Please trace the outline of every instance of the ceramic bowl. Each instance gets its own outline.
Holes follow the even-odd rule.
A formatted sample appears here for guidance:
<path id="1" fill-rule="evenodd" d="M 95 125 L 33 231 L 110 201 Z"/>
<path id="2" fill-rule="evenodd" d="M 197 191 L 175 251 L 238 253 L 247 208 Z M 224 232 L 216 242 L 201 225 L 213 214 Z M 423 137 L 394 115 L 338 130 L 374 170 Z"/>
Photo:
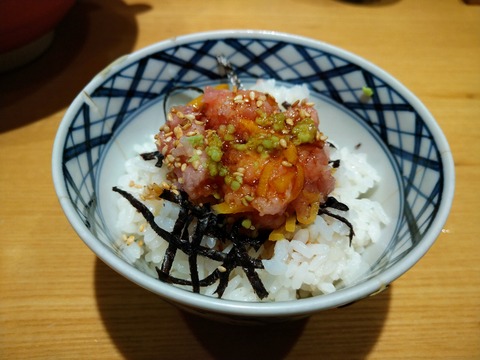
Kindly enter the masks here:
<path id="1" fill-rule="evenodd" d="M 263 31 L 245 31 L 227 30 L 189 35 L 169 39 L 135 52 L 116 61 L 95 77 L 77 96 L 67 111 L 58 130 L 53 149 L 53 178 L 57 194 L 66 216 L 81 239 L 104 262 L 128 279 L 183 309 L 216 319 L 241 322 L 278 321 L 303 317 L 322 310 L 343 306 L 379 292 L 417 263 L 432 245 L 441 231 L 450 210 L 454 191 L 454 166 L 449 146 L 440 128 L 424 105 L 397 80 L 371 63 L 351 53 L 319 41 L 288 34 Z M 204 86 L 222 82 L 216 59 L 218 55 L 226 56 L 243 82 L 248 83 L 260 78 L 272 78 L 284 84 L 307 84 L 319 110 L 322 131 L 341 145 L 353 148 L 360 145 L 383 178 L 374 196 L 382 204 L 392 221 L 384 230 L 380 247 L 364 256 L 369 256 L 370 269 L 356 284 L 326 295 L 285 302 L 238 302 L 196 294 L 162 282 L 142 271 L 142 266 L 131 265 L 115 245 L 115 201 L 111 191 L 134 144 L 157 131 L 160 124 L 158 107 L 165 94 L 174 86 Z M 374 95 L 365 100 L 363 87 L 374 89 Z"/>

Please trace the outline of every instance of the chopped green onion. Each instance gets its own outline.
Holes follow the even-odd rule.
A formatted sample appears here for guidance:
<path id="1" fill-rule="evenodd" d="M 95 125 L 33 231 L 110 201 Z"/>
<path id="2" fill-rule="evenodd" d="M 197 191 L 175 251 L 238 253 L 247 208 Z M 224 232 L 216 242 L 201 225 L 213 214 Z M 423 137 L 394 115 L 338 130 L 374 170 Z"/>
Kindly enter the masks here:
<path id="1" fill-rule="evenodd" d="M 368 97 L 372 97 L 374 94 L 374 92 L 372 88 L 365 86 L 363 87 L 362 88 L 363 95 L 367 96 Z"/>
<path id="2" fill-rule="evenodd" d="M 240 189 L 241 185 L 237 180 L 233 180 L 232 182 L 231 180 L 230 186 L 233 191 L 235 191 L 239 189 Z"/>
<path id="3" fill-rule="evenodd" d="M 197 135 L 194 135 L 186 137 L 187 141 L 194 147 L 198 147 L 204 144 L 204 139 L 203 135 L 199 134 L 195 134 Z"/>
<path id="4" fill-rule="evenodd" d="M 312 118 L 306 118 L 296 124 L 292 130 L 292 132 L 295 136 L 297 138 L 293 141 L 295 145 L 299 145 L 305 143 L 310 143 L 314 141 L 316 135 L 317 129 L 314 122 Z"/>
<path id="5" fill-rule="evenodd" d="M 252 225 L 251 219 L 247 219 L 249 218 L 245 219 L 244 219 L 241 224 L 244 228 L 249 229 Z"/>

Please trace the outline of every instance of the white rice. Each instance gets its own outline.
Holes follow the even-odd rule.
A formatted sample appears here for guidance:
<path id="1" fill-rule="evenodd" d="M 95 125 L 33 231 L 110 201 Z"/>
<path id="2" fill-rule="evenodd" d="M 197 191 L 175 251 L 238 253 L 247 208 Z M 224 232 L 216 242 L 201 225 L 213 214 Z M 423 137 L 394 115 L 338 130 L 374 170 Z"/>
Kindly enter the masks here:
<path id="1" fill-rule="evenodd" d="M 318 216 L 313 224 L 298 229 L 291 240 L 276 240 L 272 259 L 263 260 L 264 269 L 256 270 L 269 294 L 263 301 L 282 301 L 331 293 L 344 286 L 353 283 L 359 275 L 368 270 L 369 265 L 362 258 L 362 253 L 367 246 L 378 241 L 382 227 L 388 223 L 389 219 L 379 203 L 364 197 L 367 192 L 376 186 L 380 179 L 376 171 L 367 161 L 366 155 L 346 148 L 331 150 L 331 159 L 340 159 L 340 166 L 335 173 L 336 187 L 331 195 L 351 209 L 347 212 L 330 209 L 329 210 L 346 218 L 353 226 L 355 233 L 351 246 L 349 244 L 349 229 L 345 224 L 326 215 Z M 119 198 L 118 203 L 119 212 L 117 226 L 124 235 L 119 244 L 127 259 L 133 263 L 141 262 L 147 265 L 147 270 L 152 276 L 157 277 L 156 268 L 161 266 L 168 243 L 157 235 L 125 198 Z M 137 197 L 143 192 L 143 187 L 153 183 L 161 184 L 165 180 L 166 170 L 155 167 L 155 160 L 145 161 L 138 155 L 125 162 L 125 174 L 118 180 L 118 186 Z M 229 283 L 222 297 L 226 299 L 245 301 L 261 301 L 254 292 L 250 283 L 242 269 L 234 269 L 231 274 Z M 179 210 L 178 205 L 162 200 L 147 200 L 143 201 L 155 216 L 155 220 L 159 226 L 168 231 L 172 230 Z M 188 280 L 190 276 L 187 256 L 178 250 L 170 275 Z M 293 102 L 292 89 L 288 91 L 281 88 L 276 92 L 271 89 L 275 83 L 256 85 L 258 90 L 271 93 L 279 103 L 283 101 Z M 216 269 L 220 264 L 215 261 L 198 256 L 199 278 L 205 277 Z M 134 150 L 138 154 L 155 150 L 154 139 L 148 143 L 136 146 Z M 210 286 L 201 288 L 201 293 L 214 297 L 218 282 Z M 296 98 L 308 98 L 307 87 L 296 87 L 294 93 L 299 92 Z M 202 245 L 213 248 L 216 243 L 215 239 L 204 237 Z M 249 255 L 257 257 L 263 252 L 263 246 L 257 252 L 251 248 Z M 228 246 L 223 252 L 229 252 Z"/>

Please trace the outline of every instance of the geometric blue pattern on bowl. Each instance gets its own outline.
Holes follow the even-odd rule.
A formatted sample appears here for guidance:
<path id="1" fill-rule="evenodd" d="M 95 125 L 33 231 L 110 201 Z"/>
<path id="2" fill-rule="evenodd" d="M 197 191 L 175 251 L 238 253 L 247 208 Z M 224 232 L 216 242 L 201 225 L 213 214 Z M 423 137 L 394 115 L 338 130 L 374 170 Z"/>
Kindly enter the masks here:
<path id="1" fill-rule="evenodd" d="M 99 161 L 106 146 L 115 131 L 129 115 L 150 101 L 162 96 L 175 86 L 207 84 L 220 81 L 215 55 L 223 54 L 231 61 L 241 79 L 270 78 L 293 84 L 308 84 L 311 90 L 329 98 L 354 113 L 377 134 L 391 153 L 400 173 L 404 187 L 403 212 L 397 232 L 387 251 L 375 267 L 370 277 L 399 261 L 405 252 L 412 250 L 432 223 L 441 201 L 444 184 L 442 159 L 431 132 L 420 115 L 408 101 L 386 81 L 355 62 L 355 57 L 344 56 L 326 46 L 322 49 L 272 35 L 269 40 L 245 33 L 239 36 L 233 34 L 229 37 L 202 39 L 185 43 L 179 41 L 164 49 L 140 58 L 129 57 L 123 65 L 120 61 L 110 74 L 108 69 L 102 75 L 104 81 L 97 81 L 95 86 L 84 93 L 84 101 L 76 113 L 64 145 L 63 156 L 63 172 L 69 196 L 76 210 L 87 227 L 106 244 L 110 242 L 103 223 L 96 210 L 95 185 L 98 177 Z M 362 89 L 360 83 L 376 90 L 369 102 L 361 100 Z M 405 147 L 407 143 L 414 146 Z"/>

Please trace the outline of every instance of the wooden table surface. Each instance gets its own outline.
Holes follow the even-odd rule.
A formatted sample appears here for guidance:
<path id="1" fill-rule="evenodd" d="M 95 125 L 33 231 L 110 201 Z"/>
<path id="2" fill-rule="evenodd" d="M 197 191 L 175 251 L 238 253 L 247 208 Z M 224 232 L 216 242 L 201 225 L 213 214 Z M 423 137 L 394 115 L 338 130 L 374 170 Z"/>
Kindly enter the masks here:
<path id="1" fill-rule="evenodd" d="M 336 359 L 436 358 L 445 359 L 480 359 L 480 194 L 480 6 L 466 4 L 460 0 L 395 0 L 371 1 L 364 4 L 334 0 L 225 1 L 167 0 L 80 0 L 58 28 L 53 44 L 41 58 L 23 68 L 0 75 L 0 195 L 0 229 L 4 235 L 0 252 L 0 359 L 218 359 Z M 322 312 L 304 321 L 256 328 L 245 328 L 211 322 L 187 315 L 123 278 L 99 261 L 72 230 L 56 199 L 51 177 L 51 151 L 56 130 L 69 103 L 90 79 L 106 65 L 121 55 L 173 36 L 201 31 L 230 28 L 276 30 L 306 36 L 333 44 L 358 54 L 385 69 L 415 93 L 431 111 L 448 138 L 455 159 L 457 186 L 452 211 L 441 235 L 425 257 L 386 292 L 345 308 Z"/>

